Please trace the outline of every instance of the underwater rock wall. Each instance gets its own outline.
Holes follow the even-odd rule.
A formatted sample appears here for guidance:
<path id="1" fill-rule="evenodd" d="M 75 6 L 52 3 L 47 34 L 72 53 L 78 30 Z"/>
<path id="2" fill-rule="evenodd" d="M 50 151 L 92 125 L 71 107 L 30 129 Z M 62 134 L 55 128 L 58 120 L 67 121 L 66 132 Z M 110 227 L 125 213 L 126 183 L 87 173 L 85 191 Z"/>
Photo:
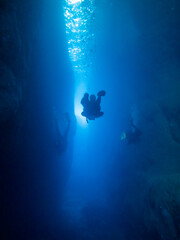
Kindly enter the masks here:
<path id="1" fill-rule="evenodd" d="M 179 97 L 180 87 L 179 55 L 180 45 L 179 18 L 180 6 L 178 1 L 146 1 L 146 3 L 139 1 L 129 1 L 132 7 L 131 11 L 138 30 L 137 57 L 137 68 L 139 68 L 139 82 L 137 82 L 139 97 L 136 101 L 138 112 L 138 119 L 134 119 L 138 127 L 142 132 L 141 140 L 137 143 L 133 145 L 124 146 L 122 158 L 124 163 L 119 175 L 120 182 L 119 187 L 119 197 L 116 201 L 116 206 L 119 210 L 119 216 L 116 217 L 121 221 L 120 231 L 124 232 L 124 239 L 155 239 L 176 240 L 180 239 L 180 141 L 180 120 L 179 116 L 180 110 L 180 101 Z"/>
<path id="2" fill-rule="evenodd" d="M 5 3 L 0 6 L 0 12 L 1 17 L 0 18 L 1 23 L 0 24 L 0 30 L 1 34 L 0 43 L 1 48 L 0 51 L 1 60 L 0 64 L 1 70 L 1 82 L 0 80 L 1 88 L 1 97 L 0 116 L 1 122 L 6 121 L 16 113 L 18 109 L 20 103 L 22 88 L 22 81 L 17 74 L 18 67 L 23 63 L 22 58 L 22 53 L 21 38 L 18 25 L 18 20 L 16 14 L 16 10 L 10 5 Z"/>
<path id="3" fill-rule="evenodd" d="M 1 198 L 0 202 L 1 208 L 1 226 L 0 239 L 16 239 L 16 234 L 20 234 L 21 225 L 27 223 L 27 208 L 28 196 L 27 192 L 28 184 L 28 159 L 26 150 L 27 146 L 27 142 L 25 138 L 25 133 L 26 129 L 22 129 L 28 116 L 24 116 L 23 106 L 27 107 L 27 89 L 32 62 L 32 52 L 35 45 L 35 34 L 38 30 L 38 24 L 42 16 L 42 7 L 41 2 L 37 3 L 32 1 L 21 1 L 17 0 L 13 1 L 0 1 L 0 162 L 1 168 L 0 172 L 1 180 Z"/>
<path id="4" fill-rule="evenodd" d="M 1 197 L 0 201 L 1 209 L 1 214 L 0 219 L 2 224 L 0 234 L 0 239 L 38 239 L 43 238 L 42 234 L 47 235 L 51 228 L 58 213 L 62 191 L 69 167 L 69 162 L 64 163 L 60 158 L 56 152 L 55 145 L 55 120 L 53 117 L 53 106 L 61 108 L 61 101 L 69 99 L 64 106 L 70 106 L 73 110 L 73 87 L 65 60 L 65 52 L 62 45 L 63 38 L 59 32 L 61 32 L 61 23 L 58 1 L 27 1 L 16 0 L 12 1 L 1 1 L 0 4 L 0 159 Z M 47 225 L 50 227 L 45 232 L 44 230 Z M 68 107 L 65 111 L 70 111 Z M 72 88 L 68 91 L 70 85 Z"/>
<path id="5" fill-rule="evenodd" d="M 36 32 L 38 28 L 38 24 L 37 11 L 39 11 L 39 19 L 41 15 L 42 9 L 39 9 L 40 2 L 33 7 L 34 3 L 16 0 L 17 1 L 1 1 L 0 6 L 0 62 L 0 71 L 1 75 L 0 86 L 1 103 L 0 108 L 0 123 L 7 121 L 11 119 L 16 115 L 19 108 L 21 104 L 22 99 L 24 96 L 24 89 L 27 81 L 27 77 L 30 70 L 31 59 L 31 55 Z M 32 28 L 34 23 L 36 27 Z"/>
<path id="6" fill-rule="evenodd" d="M 119 221 L 122 221 L 121 226 L 125 233 L 126 239 L 164 239 L 168 240 L 173 239 L 179 239 L 180 235 L 179 227 L 180 199 L 179 190 L 180 192 L 180 180 L 179 176 L 180 162 L 180 145 L 173 139 L 170 131 L 168 119 L 167 119 L 159 105 L 153 102 L 147 102 L 140 107 L 139 114 L 139 119 L 138 126 L 141 127 L 143 134 L 139 143 L 125 147 L 123 158 L 127 162 L 124 167 L 120 170 L 120 177 L 121 175 L 119 194 L 118 202 L 116 203 L 119 209 Z"/>

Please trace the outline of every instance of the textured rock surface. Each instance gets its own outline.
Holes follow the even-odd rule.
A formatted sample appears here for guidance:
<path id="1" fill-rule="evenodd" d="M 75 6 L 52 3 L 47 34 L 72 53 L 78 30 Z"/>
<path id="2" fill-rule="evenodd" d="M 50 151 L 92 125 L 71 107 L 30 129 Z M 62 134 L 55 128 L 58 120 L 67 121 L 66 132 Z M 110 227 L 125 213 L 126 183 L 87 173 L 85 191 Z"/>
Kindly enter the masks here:
<path id="1" fill-rule="evenodd" d="M 136 104 L 137 112 L 134 120 L 139 128 L 142 132 L 141 140 L 135 145 L 121 146 L 120 155 L 112 168 L 113 169 L 117 168 L 117 172 L 112 174 L 109 185 L 111 186 L 109 191 L 114 217 L 114 236 L 108 239 L 143 240 L 141 239 L 158 240 L 180 239 L 180 228 L 179 224 L 180 208 L 179 190 L 180 182 L 180 114 L 180 100 L 179 96 L 180 88 L 180 64 L 179 60 L 180 48 L 180 32 L 179 28 L 180 20 L 179 16 L 180 8 L 179 1 L 175 0 L 171 1 L 142 1 L 130 0 L 125 3 L 123 1 L 119 2 L 107 1 L 106 6 L 102 0 L 101 4 L 99 17 L 104 11 L 106 15 L 104 18 L 107 29 L 101 30 L 107 34 L 104 49 L 108 52 L 113 52 L 112 59 L 118 54 L 116 60 L 120 69 L 123 62 L 128 71 L 117 70 L 120 76 L 118 80 L 123 82 L 117 96 L 122 102 L 127 101 L 132 97 L 132 104 Z M 130 70 L 133 72 L 129 81 L 125 96 L 121 99 L 122 90 L 126 77 Z M 113 27 L 112 35 L 108 34 Z M 112 78 L 117 76 L 112 72 Z M 115 47 L 110 46 L 111 41 Z M 114 17 L 110 20 L 111 13 Z M 102 38 L 102 43 L 104 35 L 101 32 Z M 126 122 L 130 122 L 127 117 Z M 117 238 L 118 233 L 121 238 Z M 132 69 L 135 65 L 135 71 Z M 117 226 L 118 222 L 122 223 Z M 112 69 L 116 69 L 113 65 Z"/>
<path id="2" fill-rule="evenodd" d="M 56 12 L 56 7 L 48 1 L 32 1 L 11 0 L 7 1 L 0 1 L 0 180 L 1 195 L 0 204 L 1 220 L 0 238 L 4 240 L 23 239 L 46 239 L 50 231 L 52 236 L 52 223 L 56 216 L 57 209 L 59 208 L 61 191 L 68 169 L 63 162 L 60 165 L 54 146 L 54 125 L 52 114 L 54 104 L 52 100 L 60 105 L 59 94 L 61 81 L 57 81 L 62 77 L 67 79 L 66 84 L 71 85 L 70 74 L 67 76 L 65 67 L 62 71 L 60 60 L 59 56 L 65 52 L 59 52 L 60 37 L 55 28 L 51 28 L 58 22 L 56 16 L 59 21 L 59 12 Z M 47 231 L 44 231 L 46 225 L 50 226 Z M 52 93 L 54 84 L 57 90 Z M 50 25 L 48 17 L 52 19 Z M 45 50 L 49 49 L 48 55 Z M 57 79 L 56 83 L 53 82 Z"/>
<path id="3" fill-rule="evenodd" d="M 19 31 L 17 24 L 17 18 L 15 9 L 11 6 L 1 5 L 0 12 L 0 52 L 0 59 L 1 57 L 0 66 L 0 72 L 1 76 L 0 81 L 0 100 L 1 98 L 0 115 L 1 123 L 8 120 L 13 117 L 13 116 L 17 111 L 20 103 L 22 91 L 22 81 L 16 73 L 17 71 L 17 65 L 21 66 L 19 65 L 23 62 L 20 62 L 20 52 L 22 51 L 21 46 L 21 39 Z M 24 69 L 22 65 L 22 72 L 24 72 Z"/>
<path id="4" fill-rule="evenodd" d="M 131 237 L 136 236 L 136 239 L 179 239 L 180 235 L 179 227 L 180 201 L 180 197 L 179 193 L 180 189 L 180 176 L 179 172 L 180 166 L 179 160 L 180 156 L 180 148 L 179 144 L 172 136 L 171 130 L 167 119 L 159 105 L 149 101 L 148 103 L 143 105 L 139 113 L 140 118 L 139 123 L 143 132 L 142 138 L 138 145 L 138 150 L 132 146 L 130 153 L 127 148 L 126 151 L 125 157 L 131 165 L 125 166 L 127 167 L 126 171 L 128 178 L 125 176 L 127 183 L 124 187 L 126 188 L 124 194 L 120 199 L 124 214 L 131 214 L 128 218 L 125 223 L 132 230 L 131 235 L 127 229 L 127 236 L 132 235 Z M 128 173 L 128 168 L 131 169 L 130 173 Z M 137 222 L 139 222 L 139 227 L 137 226 Z M 132 223 L 136 221 L 136 225 Z"/>
<path id="5" fill-rule="evenodd" d="M 33 2 L 28 2 L 16 0 L 17 1 L 1 1 L 0 6 L 0 77 L 0 95 L 1 99 L 0 114 L 0 124 L 4 121 L 10 120 L 17 112 L 21 104 L 22 98 L 26 96 L 24 96 L 25 87 L 27 82 L 28 75 L 30 71 L 31 65 L 31 61 L 33 44 L 35 36 L 35 32 L 37 32 L 38 26 L 36 11 L 40 10 L 39 11 L 39 20 L 41 17 L 40 1 L 37 5 L 35 9 Z M 33 24 L 36 24 L 36 27 L 32 28 Z"/>

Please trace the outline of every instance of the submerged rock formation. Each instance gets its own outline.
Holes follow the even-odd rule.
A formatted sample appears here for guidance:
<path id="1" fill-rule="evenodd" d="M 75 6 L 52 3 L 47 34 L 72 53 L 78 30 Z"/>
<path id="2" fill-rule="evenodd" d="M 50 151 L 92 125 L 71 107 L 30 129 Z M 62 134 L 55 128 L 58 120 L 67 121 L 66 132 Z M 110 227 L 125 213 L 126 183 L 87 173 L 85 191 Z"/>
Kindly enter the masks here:
<path id="1" fill-rule="evenodd" d="M 35 34 L 38 30 L 38 19 L 40 21 L 42 11 L 40 7 L 40 2 L 34 6 L 31 1 L 27 3 L 17 0 L 15 1 L 1 1 L 0 6 L 0 68 L 1 78 L 0 87 L 1 91 L 0 122 L 1 123 L 10 119 L 12 119 L 12 115 L 16 114 L 21 104 L 22 98 L 25 97 L 25 85 L 27 85 L 28 74 L 30 73 L 31 67 L 33 43 L 35 38 Z M 39 14 L 39 19 L 38 18 L 37 11 Z M 36 27 L 32 26 L 35 24 Z"/>
<path id="2" fill-rule="evenodd" d="M 73 85 L 70 71 L 68 72 L 68 62 L 63 50 L 59 44 L 63 43 L 61 33 L 50 26 L 57 24 L 61 30 L 59 15 L 56 4 L 60 1 L 54 1 L 53 4 L 48 1 L 31 1 L 11 0 L 9 1 L 0 1 L 0 159 L 1 197 L 0 201 L 1 209 L 1 225 L 0 238 L 4 240 L 19 239 L 39 239 L 46 235 L 52 235 L 52 226 L 48 223 L 55 221 L 56 213 L 61 201 L 61 194 L 68 170 L 69 162 L 65 162 L 59 160 L 54 146 L 55 142 L 53 133 L 55 126 L 53 115 L 53 106 L 58 103 L 60 109 L 62 99 L 67 102 L 65 110 L 71 114 L 73 104 L 72 97 Z M 68 92 L 65 84 L 62 92 L 61 81 L 62 77 L 66 80 L 66 84 L 72 86 L 71 90 Z M 50 227 L 45 233 L 44 229 L 46 224 Z M 66 69 L 63 65 L 63 61 L 67 61 Z M 67 94 L 63 96 L 63 91 Z M 50 24 L 48 17 L 51 19 Z"/>
<path id="3" fill-rule="evenodd" d="M 121 158 L 124 162 L 119 175 L 120 182 L 119 187 L 119 197 L 115 205 L 119 211 L 118 219 L 120 223 L 121 235 L 124 231 L 124 239 L 153 239 L 176 240 L 180 239 L 180 140 L 180 120 L 179 116 L 180 110 L 180 102 L 179 95 L 180 89 L 179 52 L 180 48 L 179 41 L 180 33 L 178 28 L 180 6 L 178 1 L 168 2 L 170 1 L 157 2 L 147 1 L 146 4 L 141 1 L 128 1 L 133 5 L 132 10 L 137 28 L 139 30 L 138 43 L 139 54 L 138 57 L 138 66 L 142 75 L 140 75 L 141 80 L 135 84 L 140 95 L 137 100 L 138 117 L 137 123 L 143 134 L 139 143 L 134 146 L 125 146 Z"/>
<path id="4" fill-rule="evenodd" d="M 108 62 L 112 69 L 111 71 L 107 71 L 113 82 L 112 87 L 116 91 L 113 84 L 117 86 L 118 92 L 115 107 L 122 101 L 125 106 L 125 115 L 129 110 L 129 115 L 125 120 L 126 127 L 131 114 L 128 101 L 137 108 L 137 119 L 134 119 L 137 126 L 142 132 L 141 138 L 136 144 L 126 145 L 120 144 L 117 156 L 114 157 L 114 161 L 109 182 L 109 197 L 110 201 L 107 209 L 107 213 L 110 207 L 112 212 L 114 221 L 110 223 L 109 219 L 105 219 L 109 226 L 107 233 L 111 232 L 111 236 L 106 239 L 140 240 L 144 239 L 153 240 L 163 240 L 180 239 L 180 197 L 179 193 L 180 189 L 180 119 L 179 115 L 180 111 L 180 100 L 179 96 L 180 88 L 180 64 L 179 60 L 180 48 L 180 32 L 179 28 L 180 18 L 179 19 L 180 6 L 179 1 L 148 1 L 130 0 L 125 2 L 113 1 L 99 1 L 99 19 L 105 11 L 104 21 L 99 20 L 105 28 L 100 31 L 101 47 L 101 51 L 105 50 L 111 60 L 105 60 L 102 65 Z M 123 106 L 120 105 L 119 112 L 119 120 L 117 115 L 115 131 L 122 124 L 121 120 L 122 116 Z M 103 33 L 106 33 L 106 41 L 105 39 Z M 124 88 L 126 93 L 123 95 Z M 110 46 L 113 42 L 114 46 Z"/>
<path id="5" fill-rule="evenodd" d="M 18 110 L 20 103 L 22 95 L 22 87 L 23 81 L 20 75 L 24 75 L 25 68 L 21 65 L 25 62 L 22 61 L 23 54 L 22 56 L 22 41 L 19 29 L 17 16 L 15 8 L 10 4 L 3 2 L 0 6 L 0 31 L 1 35 L 0 40 L 0 58 L 1 56 L 0 63 L 0 75 L 1 73 L 0 90 L 1 101 L 0 110 L 0 123 L 4 122 L 14 117 L 14 116 Z M 22 67 L 20 71 L 18 70 Z"/>

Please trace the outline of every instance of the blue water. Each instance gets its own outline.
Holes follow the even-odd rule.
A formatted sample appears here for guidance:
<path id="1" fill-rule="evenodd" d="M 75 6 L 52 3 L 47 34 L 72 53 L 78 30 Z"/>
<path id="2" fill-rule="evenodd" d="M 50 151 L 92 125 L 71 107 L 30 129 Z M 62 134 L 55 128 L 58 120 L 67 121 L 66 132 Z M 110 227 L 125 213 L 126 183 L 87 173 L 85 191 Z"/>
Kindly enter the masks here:
<path id="1" fill-rule="evenodd" d="M 79 1 L 75 3 L 68 1 L 64 3 L 65 6 L 66 40 L 68 43 L 68 50 L 74 74 L 75 87 L 74 100 L 74 109 L 77 121 L 76 135 L 74 137 L 74 144 L 73 159 L 67 184 L 64 195 L 64 201 L 61 207 L 63 212 L 66 217 L 66 231 L 69 232 L 72 228 L 74 232 L 68 239 L 74 238 L 74 235 L 79 239 L 120 239 L 120 234 L 118 227 L 118 218 L 116 215 L 116 211 L 111 204 L 111 193 L 118 191 L 119 183 L 124 180 L 116 170 L 116 164 L 119 168 L 124 165 L 123 150 L 124 146 L 121 142 L 121 132 L 128 127 L 130 118 L 136 108 L 135 104 L 138 99 L 138 90 L 137 61 L 136 57 L 138 40 L 138 31 L 132 17 L 128 4 L 111 2 Z M 82 108 L 80 101 L 85 91 L 95 95 L 101 89 L 106 90 L 107 94 L 102 100 L 102 110 L 106 113 L 103 117 L 87 124 L 84 118 L 81 116 Z"/>
<path id="2" fill-rule="evenodd" d="M 113 0 L 63 0 L 54 2 L 45 1 L 34 43 L 35 47 L 32 52 L 32 63 L 30 67 L 27 85 L 28 90 L 22 107 L 24 112 L 21 130 L 17 135 L 20 140 L 11 142 L 13 152 L 7 154 L 11 161 L 5 164 L 9 192 L 3 189 L 4 199 L 15 199 L 13 203 L 9 200 L 5 222 L 10 223 L 12 230 L 11 239 L 76 240 L 170 240 L 180 239 L 179 226 L 179 193 L 180 145 L 179 92 L 180 88 L 179 79 L 180 74 L 179 69 L 180 43 L 179 20 L 180 5 L 178 1 L 130 0 L 125 1 Z M 101 90 L 106 90 L 106 96 L 102 97 L 101 108 L 104 114 L 101 118 L 87 122 L 85 118 L 81 116 L 82 108 L 80 102 L 85 92 L 96 94 Z M 128 139 L 122 141 L 122 133 L 128 134 L 132 132 L 131 120 L 142 133 L 141 138 L 136 138 L 132 144 L 128 144 Z M 65 138 L 65 133 L 68 128 L 68 132 Z M 9 214 L 12 218 L 8 219 Z"/>
<path id="3" fill-rule="evenodd" d="M 69 57 L 74 81 L 74 111 L 76 118 L 76 132 L 74 136 L 72 162 L 64 191 L 61 208 L 63 221 L 64 238 L 71 239 L 123 239 L 161 239 L 157 232 L 147 233 L 140 212 L 132 214 L 138 204 L 143 205 L 142 200 L 144 196 L 137 192 L 142 191 L 146 192 L 146 187 L 143 183 L 149 164 L 143 160 L 147 152 L 140 149 L 150 149 L 148 143 L 144 144 L 141 142 L 146 141 L 146 137 L 142 137 L 141 141 L 130 146 L 120 140 L 122 132 L 130 128 L 130 118 L 146 134 L 146 124 L 142 118 L 142 111 L 149 111 L 143 109 L 143 103 L 153 99 L 153 102 L 159 101 L 158 79 L 159 69 L 164 69 L 164 59 L 169 63 L 169 59 L 177 57 L 173 49 L 168 50 L 168 44 L 172 43 L 173 36 L 166 40 L 163 46 L 161 44 L 162 39 L 169 35 L 167 30 L 162 31 L 158 37 L 157 35 L 161 28 L 165 28 L 168 20 L 161 22 L 159 15 L 166 15 L 169 10 L 168 16 L 171 17 L 171 13 L 175 8 L 159 2 L 153 11 L 153 3 L 144 4 L 132 1 L 123 2 L 115 1 L 95 1 L 91 0 L 73 1 L 68 0 L 63 3 L 64 18 L 66 34 L 64 39 L 67 44 L 66 50 Z M 107 94 L 102 100 L 102 109 L 105 113 L 103 117 L 87 123 L 81 115 L 82 109 L 80 101 L 84 93 L 96 94 L 100 90 L 105 90 Z M 172 36 L 175 32 L 170 29 Z M 163 50 L 159 49 L 161 45 Z M 128 200 L 134 198 L 134 201 Z"/>

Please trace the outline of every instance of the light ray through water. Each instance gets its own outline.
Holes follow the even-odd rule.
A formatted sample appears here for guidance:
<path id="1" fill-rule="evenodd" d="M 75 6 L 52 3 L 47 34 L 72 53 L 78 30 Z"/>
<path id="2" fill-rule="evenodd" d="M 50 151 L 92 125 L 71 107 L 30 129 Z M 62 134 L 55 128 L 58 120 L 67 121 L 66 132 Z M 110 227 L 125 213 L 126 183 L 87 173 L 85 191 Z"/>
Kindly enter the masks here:
<path id="1" fill-rule="evenodd" d="M 86 123 L 85 119 L 81 115 L 82 107 L 80 103 L 81 98 L 84 93 L 88 89 L 90 80 L 89 78 L 93 59 L 94 45 L 94 31 L 93 31 L 95 15 L 95 0 L 65 0 L 64 14 L 65 18 L 67 39 L 68 45 L 68 50 L 72 65 L 75 75 L 75 98 L 74 102 L 75 106 L 75 114 L 79 123 L 85 125 Z"/>

